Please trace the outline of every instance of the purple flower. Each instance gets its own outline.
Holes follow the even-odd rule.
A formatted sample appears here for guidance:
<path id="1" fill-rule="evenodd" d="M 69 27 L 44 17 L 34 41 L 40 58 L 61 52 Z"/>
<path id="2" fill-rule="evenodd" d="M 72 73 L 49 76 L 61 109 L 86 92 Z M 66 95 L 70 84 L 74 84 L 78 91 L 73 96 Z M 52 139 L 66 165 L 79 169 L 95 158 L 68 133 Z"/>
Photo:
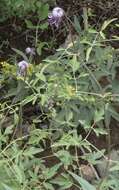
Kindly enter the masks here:
<path id="1" fill-rule="evenodd" d="M 23 76 L 24 78 L 27 74 L 27 70 L 29 65 L 24 59 L 22 62 L 21 60 L 18 64 L 18 76 Z"/>
<path id="2" fill-rule="evenodd" d="M 48 17 L 48 21 L 50 25 L 54 25 L 58 28 L 62 20 L 62 18 L 64 15 L 64 10 L 63 9 L 59 7 L 55 7 L 52 11 L 53 12 L 49 13 Z"/>
<path id="3" fill-rule="evenodd" d="M 35 55 L 35 49 L 33 48 L 27 47 L 25 50 L 26 54 Z"/>

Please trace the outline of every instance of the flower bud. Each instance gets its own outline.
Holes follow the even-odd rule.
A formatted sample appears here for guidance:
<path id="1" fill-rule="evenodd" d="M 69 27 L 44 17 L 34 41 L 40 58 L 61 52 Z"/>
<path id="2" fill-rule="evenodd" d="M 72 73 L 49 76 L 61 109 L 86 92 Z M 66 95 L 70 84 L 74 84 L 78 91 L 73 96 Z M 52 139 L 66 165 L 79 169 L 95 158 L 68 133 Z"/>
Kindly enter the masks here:
<path id="1" fill-rule="evenodd" d="M 54 25 L 58 28 L 62 20 L 62 18 L 64 15 L 64 10 L 63 9 L 59 7 L 55 7 L 52 11 L 53 12 L 49 13 L 48 17 L 48 21 L 50 25 Z"/>
<path id="2" fill-rule="evenodd" d="M 29 65 L 24 59 L 22 62 L 21 60 L 18 64 L 18 75 L 21 76 L 25 77 L 27 73 L 27 70 Z"/>
<path id="3" fill-rule="evenodd" d="M 34 48 L 27 47 L 25 50 L 26 54 L 35 55 L 35 51 Z"/>

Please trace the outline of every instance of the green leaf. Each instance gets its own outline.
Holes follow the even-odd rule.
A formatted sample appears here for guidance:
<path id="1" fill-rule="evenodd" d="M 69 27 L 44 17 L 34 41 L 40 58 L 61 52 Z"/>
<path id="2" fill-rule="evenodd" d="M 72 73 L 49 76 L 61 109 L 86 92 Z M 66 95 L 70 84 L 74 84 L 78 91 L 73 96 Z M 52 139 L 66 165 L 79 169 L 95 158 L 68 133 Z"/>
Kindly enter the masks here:
<path id="1" fill-rule="evenodd" d="M 105 35 L 101 30 L 100 32 L 100 36 L 105 40 L 106 39 Z"/>
<path id="2" fill-rule="evenodd" d="M 49 5 L 47 4 L 42 4 L 42 5 L 38 11 L 38 12 L 40 19 L 44 19 L 47 18 L 48 13 L 49 9 Z"/>
<path id="3" fill-rule="evenodd" d="M 46 168 L 46 169 L 47 170 L 43 171 L 43 176 L 44 174 L 45 179 L 50 179 L 55 175 L 57 174 L 57 170 L 59 169 L 62 164 L 60 163 L 58 164 L 57 164 L 54 166 L 50 168 Z"/>
<path id="4" fill-rule="evenodd" d="M 10 126 L 5 129 L 4 135 L 8 135 L 12 133 L 13 131 L 13 125 Z"/>
<path id="5" fill-rule="evenodd" d="M 41 42 L 37 44 L 37 51 L 38 55 L 41 55 L 42 53 L 42 49 L 46 46 L 47 46 L 49 45 L 45 42 Z M 39 26 L 42 28 L 43 25 Z M 45 25 L 44 24 L 44 26 L 45 26 Z"/>
<path id="6" fill-rule="evenodd" d="M 37 0 L 36 5 L 38 8 L 39 10 L 41 8 L 42 4 L 42 3 L 38 1 Z"/>
<path id="7" fill-rule="evenodd" d="M 14 115 L 14 125 L 17 125 L 19 123 L 19 119 L 20 119 L 18 114 L 15 112 Z"/>
<path id="8" fill-rule="evenodd" d="M 81 27 L 78 19 L 75 15 L 74 17 L 74 26 L 76 30 L 80 35 L 81 32 Z"/>
<path id="9" fill-rule="evenodd" d="M 59 159 L 60 159 L 62 163 L 66 166 L 73 164 L 72 163 L 72 157 L 69 152 L 64 150 L 61 150 L 56 153 L 55 154 L 58 158 Z"/>
<path id="10" fill-rule="evenodd" d="M 33 101 L 35 98 L 34 93 L 33 95 L 27 96 L 26 99 L 25 98 L 22 102 L 22 105 L 25 105 Z"/>
<path id="11" fill-rule="evenodd" d="M 77 55 L 74 55 L 71 61 L 71 66 L 73 70 L 73 72 L 76 72 L 79 68 L 80 64 L 78 60 L 77 59 Z"/>
<path id="12" fill-rule="evenodd" d="M 69 173 L 80 185 L 83 190 L 96 190 L 96 188 L 87 181 L 81 177 L 80 177 L 77 175 L 69 171 Z"/>
<path id="13" fill-rule="evenodd" d="M 102 135 L 107 135 L 108 134 L 106 130 L 100 127 L 98 128 L 93 128 L 93 130 L 96 134 L 97 136 Z"/>
<path id="14" fill-rule="evenodd" d="M 88 59 L 89 60 L 92 49 L 92 47 L 90 47 L 87 49 L 86 56 L 86 60 L 88 63 Z"/>
<path id="15" fill-rule="evenodd" d="M 45 30 L 43 29 L 47 29 L 48 25 L 48 22 L 44 22 L 46 23 L 40 24 L 40 29 Z"/>
<path id="16" fill-rule="evenodd" d="M 100 121 L 100 120 L 104 119 L 104 108 L 99 109 L 101 110 L 97 110 L 95 111 L 94 120 L 95 123 Z"/>
<path id="17" fill-rule="evenodd" d="M 52 184 L 48 183 L 49 182 L 44 182 L 43 185 L 47 190 L 55 190 Z"/>
<path id="18" fill-rule="evenodd" d="M 39 80 L 46 82 L 46 80 L 45 76 L 41 71 L 40 73 L 36 73 L 36 78 L 37 76 Z"/>
<path id="19" fill-rule="evenodd" d="M 4 188 L 3 190 L 14 190 L 14 189 L 3 183 L 2 184 Z"/>
<path id="20" fill-rule="evenodd" d="M 89 27 L 88 32 L 92 34 L 97 34 L 98 33 L 95 29 L 90 28 Z"/>
<path id="21" fill-rule="evenodd" d="M 69 109 L 66 109 L 65 116 L 66 114 L 66 120 L 68 123 L 71 119 L 72 121 L 73 116 L 73 112 Z"/>
<path id="22" fill-rule="evenodd" d="M 108 20 L 104 22 L 101 28 L 101 32 L 102 31 L 106 29 L 108 25 L 117 20 L 117 18 L 113 18 L 115 19 Z"/>
<path id="23" fill-rule="evenodd" d="M 13 168 L 14 168 L 16 175 L 15 175 L 19 183 L 23 183 L 24 175 L 23 176 L 23 171 L 18 165 L 14 164 Z"/>
<path id="24" fill-rule="evenodd" d="M 94 151 L 90 153 L 86 153 L 81 157 L 90 163 L 94 165 L 99 164 L 97 163 L 101 163 L 101 160 L 99 159 L 103 158 L 101 157 L 105 155 L 104 154 L 105 150 L 103 149 L 97 152 L 94 152 Z"/>
<path id="25" fill-rule="evenodd" d="M 51 180 L 51 183 L 59 185 L 61 188 L 61 190 L 65 190 L 70 188 L 73 184 L 71 181 L 71 179 L 69 179 L 69 176 L 65 174 L 62 174 L 62 175 L 55 178 L 56 179 Z"/>
<path id="26" fill-rule="evenodd" d="M 26 55 L 21 51 L 15 48 L 12 48 L 12 50 L 16 52 L 18 55 L 22 56 L 25 61 L 29 63 L 29 61 Z"/>
<path id="27" fill-rule="evenodd" d="M 111 172 L 114 171 L 119 171 L 119 163 L 117 163 L 117 164 L 109 169 Z"/>
<path id="28" fill-rule="evenodd" d="M 30 20 L 25 20 L 25 22 L 27 26 L 27 28 L 32 29 L 34 28 L 34 26 Z"/>
<path id="29" fill-rule="evenodd" d="M 107 111 L 108 115 L 110 115 L 116 120 L 119 122 L 119 113 L 116 112 L 114 108 L 110 105 L 107 107 L 107 109 L 108 113 Z"/>
<path id="30" fill-rule="evenodd" d="M 33 155 L 34 155 L 43 151 L 44 150 L 40 148 L 30 147 L 30 148 L 25 150 L 23 154 L 25 156 L 33 157 Z"/>

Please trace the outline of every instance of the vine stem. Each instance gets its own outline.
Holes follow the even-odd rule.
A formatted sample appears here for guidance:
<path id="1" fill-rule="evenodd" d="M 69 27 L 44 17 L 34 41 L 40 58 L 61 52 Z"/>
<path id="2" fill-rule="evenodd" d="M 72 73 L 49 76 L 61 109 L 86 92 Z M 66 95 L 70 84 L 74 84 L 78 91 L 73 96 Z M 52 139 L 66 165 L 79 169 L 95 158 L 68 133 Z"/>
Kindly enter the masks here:
<path id="1" fill-rule="evenodd" d="M 109 123 L 107 123 L 106 118 L 106 113 L 107 115 L 106 111 L 107 113 L 106 107 L 105 105 L 105 121 L 104 119 L 105 125 L 106 127 L 108 132 L 107 141 L 108 148 L 107 149 L 108 153 L 107 160 L 106 158 L 107 162 L 105 167 L 104 176 L 98 186 L 97 190 L 101 190 L 101 187 L 105 179 L 107 179 L 107 178 L 109 174 L 110 164 L 111 156 L 110 158 L 111 154 L 111 141 L 110 130 Z"/>
<path id="2" fill-rule="evenodd" d="M 84 24 L 84 28 L 87 32 L 88 28 L 88 17 L 87 8 L 85 7 L 83 7 L 83 14 Z"/>

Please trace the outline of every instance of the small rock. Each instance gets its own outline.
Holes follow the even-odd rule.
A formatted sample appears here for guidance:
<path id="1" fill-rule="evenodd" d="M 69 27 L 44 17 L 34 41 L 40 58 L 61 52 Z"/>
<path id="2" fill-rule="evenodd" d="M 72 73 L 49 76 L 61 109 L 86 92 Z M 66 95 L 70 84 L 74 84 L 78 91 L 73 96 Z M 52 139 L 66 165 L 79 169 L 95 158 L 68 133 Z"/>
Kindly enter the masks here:
<path id="1" fill-rule="evenodd" d="M 88 181 L 92 182 L 95 178 L 95 175 L 93 169 L 88 165 L 86 165 L 82 164 L 80 169 L 84 178 Z"/>

